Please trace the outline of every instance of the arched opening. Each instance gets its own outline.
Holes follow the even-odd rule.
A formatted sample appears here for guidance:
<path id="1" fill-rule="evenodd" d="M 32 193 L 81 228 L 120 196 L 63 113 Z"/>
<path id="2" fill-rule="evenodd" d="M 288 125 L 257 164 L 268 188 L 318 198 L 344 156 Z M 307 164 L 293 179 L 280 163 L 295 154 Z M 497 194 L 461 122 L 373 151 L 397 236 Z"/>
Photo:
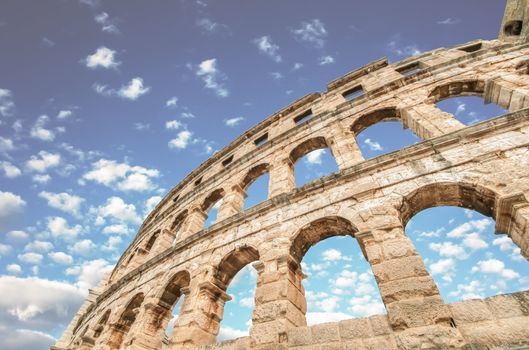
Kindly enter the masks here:
<path id="1" fill-rule="evenodd" d="M 220 341 L 247 336 L 251 325 L 252 312 L 254 307 L 255 292 L 257 275 L 252 263 L 259 260 L 259 254 L 257 250 L 250 246 L 242 246 L 229 253 L 221 262 L 216 270 L 215 279 L 219 288 L 227 293 L 232 298 L 224 306 L 222 321 L 217 338 Z"/>
<path id="2" fill-rule="evenodd" d="M 171 236 L 170 239 L 172 242 L 172 246 L 174 246 L 179 237 L 180 232 L 185 219 L 187 218 L 187 210 L 185 210 L 178 215 L 177 215 L 172 224 L 171 223 L 170 232 Z"/>
<path id="3" fill-rule="evenodd" d="M 110 336 L 108 345 L 112 348 L 119 349 L 123 341 L 124 337 L 128 332 L 133 324 L 136 320 L 137 315 L 142 304 L 144 299 L 144 293 L 137 293 L 131 300 L 127 305 L 125 309 L 121 315 L 117 323 L 113 325 L 113 330 Z"/>
<path id="4" fill-rule="evenodd" d="M 338 166 L 326 140 L 324 137 L 317 137 L 308 140 L 295 147 L 291 152 L 289 156 L 290 164 L 292 164 L 295 177 L 296 185 L 300 187 L 309 182 L 324 176 L 338 171 Z"/>
<path id="5" fill-rule="evenodd" d="M 183 289 L 188 287 L 190 282 L 190 274 L 186 271 L 180 271 L 173 275 L 170 280 L 166 284 L 158 298 L 159 298 L 157 304 L 151 308 L 148 315 L 148 319 L 146 324 L 145 333 L 149 335 L 152 340 L 153 349 L 157 349 L 161 348 L 164 337 L 168 337 L 172 331 L 175 321 L 179 314 L 179 307 L 181 304 L 181 297 L 183 294 Z"/>
<path id="6" fill-rule="evenodd" d="M 470 80 L 466 81 L 459 81 L 453 82 L 436 87 L 430 94 L 430 97 L 434 99 L 436 106 L 443 111 L 450 113 L 458 120 L 465 125 L 470 125 L 493 118 L 506 113 L 509 106 L 500 106 L 494 103 L 485 103 L 484 96 L 486 83 L 481 80 Z"/>
<path id="7" fill-rule="evenodd" d="M 445 302 L 449 303 L 466 299 L 477 298 L 481 299 L 495 295 L 523 290 L 529 288 L 529 265 L 520 253 L 520 248 L 516 246 L 506 232 L 498 232 L 494 220 L 497 215 L 495 211 L 497 197 L 494 192 L 486 188 L 464 184 L 442 183 L 422 187 L 406 197 L 401 212 L 407 235 L 411 238 L 436 284 Z"/>
<path id="8" fill-rule="evenodd" d="M 293 239 L 290 250 L 290 255 L 300 264 L 304 274 L 308 276 L 303 282 L 307 304 L 306 320 L 309 325 L 386 313 L 381 299 L 380 294 L 369 264 L 366 260 L 359 244 L 355 243 L 354 235 L 357 231 L 348 220 L 340 217 L 327 217 L 315 221 L 302 228 Z"/>
<path id="9" fill-rule="evenodd" d="M 420 139 L 409 129 L 404 129 L 400 115 L 395 107 L 390 107 L 373 111 L 363 115 L 355 120 L 351 126 L 351 130 L 355 135 L 362 154 L 365 159 L 369 159 L 384 154 L 399 150 L 420 141 Z"/>
<path id="10" fill-rule="evenodd" d="M 153 233 L 145 245 L 144 249 L 146 253 L 150 252 L 159 235 L 160 235 L 160 230 L 158 230 L 154 233 Z"/>
<path id="11" fill-rule="evenodd" d="M 216 222 L 217 217 L 219 209 L 222 204 L 223 199 L 225 194 L 223 189 L 217 189 L 210 194 L 204 201 L 201 207 L 202 211 L 207 214 L 207 218 L 204 222 L 204 229 L 209 227 Z"/>
<path id="12" fill-rule="evenodd" d="M 111 311 L 112 310 L 108 309 L 99 320 L 97 324 L 94 329 L 94 331 L 93 338 L 96 339 L 99 337 L 104 329 L 104 328 L 107 323 L 110 316 Z"/>
<path id="13" fill-rule="evenodd" d="M 269 175 L 269 168 L 268 164 L 261 164 L 252 168 L 247 174 L 243 180 L 241 187 L 245 192 L 246 196 L 244 204 L 244 209 L 247 209 L 268 199 L 268 195 Z"/>

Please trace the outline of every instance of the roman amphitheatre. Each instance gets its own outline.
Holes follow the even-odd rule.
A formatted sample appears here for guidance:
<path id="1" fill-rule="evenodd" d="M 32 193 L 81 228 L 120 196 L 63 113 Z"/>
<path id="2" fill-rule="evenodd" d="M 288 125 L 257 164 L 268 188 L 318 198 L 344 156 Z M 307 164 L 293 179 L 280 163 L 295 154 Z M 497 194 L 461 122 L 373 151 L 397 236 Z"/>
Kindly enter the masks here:
<path id="1" fill-rule="evenodd" d="M 326 92 L 308 94 L 263 120 L 199 166 L 169 192 L 148 217 L 110 275 L 90 293 L 53 350 L 88 349 L 322 349 L 529 349 L 529 290 L 447 304 L 404 229 L 410 218 L 423 209 L 448 205 L 472 209 L 495 220 L 497 234 L 507 234 L 520 249 L 523 256 L 529 258 L 529 4 L 527 0 L 508 0 L 497 40 L 477 40 L 448 48 L 441 48 L 393 63 L 381 58 L 328 83 Z M 301 260 L 310 247 L 331 236 L 354 236 L 373 271 L 387 314 L 308 326 L 306 320 L 307 303 L 304 292 Z M 216 342 L 225 303 L 231 299 L 226 291 L 236 273 L 250 263 L 258 272 L 250 336 L 223 342 Z M 394 152 L 364 161 L 355 136 L 371 125 L 388 120 L 400 122 L 422 141 Z M 468 127 L 451 115 L 437 108 L 434 103 L 456 96 L 479 96 L 510 111 L 506 114 Z M 298 160 L 311 151 L 328 147 L 340 170 L 296 189 L 293 168 Z M 270 177 L 268 200 L 248 210 L 242 210 L 248 186 L 266 172 Z M 202 229 L 209 210 L 222 197 L 216 223 L 207 229 Z M 164 335 L 174 307 L 180 298 L 184 300 L 170 337 Z"/>

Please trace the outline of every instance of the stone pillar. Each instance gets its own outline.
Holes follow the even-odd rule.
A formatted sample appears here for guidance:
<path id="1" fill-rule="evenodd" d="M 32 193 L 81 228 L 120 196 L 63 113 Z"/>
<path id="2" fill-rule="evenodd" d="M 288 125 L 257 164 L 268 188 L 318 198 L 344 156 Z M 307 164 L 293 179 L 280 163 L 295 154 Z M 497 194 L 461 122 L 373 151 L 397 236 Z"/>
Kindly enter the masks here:
<path id="1" fill-rule="evenodd" d="M 346 129 L 342 128 L 342 126 L 338 124 L 331 129 L 331 135 L 328 139 L 330 149 L 337 163 L 339 170 L 342 170 L 365 160 L 362 155 L 356 140 L 354 133 L 345 131 Z"/>
<path id="2" fill-rule="evenodd" d="M 130 350 L 157 350 L 162 348 L 162 344 L 165 334 L 165 328 L 171 318 L 171 305 L 161 305 L 154 300 L 147 302 L 144 306 L 144 312 L 140 322 L 138 322 L 138 327 L 135 327 L 136 331 L 136 338 L 133 344 L 126 349 Z"/>
<path id="3" fill-rule="evenodd" d="M 252 317 L 252 325 L 250 332 L 253 348 L 257 349 L 264 348 L 268 349 L 282 343 L 286 347 L 287 342 L 286 335 L 289 329 L 301 326 L 306 326 L 305 316 L 307 308 L 302 282 L 303 276 L 300 266 L 291 255 L 285 255 L 265 263 L 257 262 L 253 264 L 258 273 L 257 285 L 255 295 L 255 306 Z"/>
<path id="4" fill-rule="evenodd" d="M 169 338 L 168 350 L 176 350 L 195 347 L 201 345 L 213 344 L 219 331 L 220 322 L 223 316 L 224 304 L 232 298 L 223 290 L 211 282 L 207 281 L 198 284 L 196 292 L 191 296 L 185 298 L 179 317 L 176 322 L 172 332 Z M 182 292 L 189 295 L 189 289 L 183 289 Z"/>
<path id="5" fill-rule="evenodd" d="M 189 213 L 182 225 L 181 232 L 181 239 L 184 239 L 197 232 L 201 231 L 207 218 L 207 214 L 199 206 L 195 206 L 189 210 Z"/>
<path id="6" fill-rule="evenodd" d="M 488 80 L 485 85 L 484 97 L 485 103 L 494 103 L 512 112 L 529 107 L 529 75 L 514 73 L 510 73 Z"/>
<path id="7" fill-rule="evenodd" d="M 521 41 L 527 42 L 529 38 L 529 28 L 527 28 L 529 24 L 529 2 L 526 0 L 508 0 L 499 34 L 499 40 L 510 42 Z"/>
<path id="8" fill-rule="evenodd" d="M 437 137 L 461 129 L 465 127 L 465 125 L 459 121 L 450 113 L 445 112 L 438 108 L 433 104 L 425 103 L 410 107 L 404 108 L 400 110 L 402 120 L 404 128 L 409 128 L 419 137 L 424 140 Z"/>
<path id="9" fill-rule="evenodd" d="M 268 198 L 272 198 L 280 194 L 288 193 L 295 189 L 296 187 L 293 164 L 291 163 L 290 159 L 286 158 L 287 159 L 278 159 L 272 164 L 270 168 L 269 183 L 269 193 Z"/>
<path id="10" fill-rule="evenodd" d="M 165 228 L 163 229 L 162 229 L 157 239 L 157 240 L 151 249 L 149 253 L 149 255 L 153 257 L 160 253 L 161 252 L 173 246 L 174 241 L 177 233 L 170 230 L 170 229 Z"/>
<path id="11" fill-rule="evenodd" d="M 231 188 L 231 191 L 226 194 L 220 207 L 217 216 L 217 223 L 225 219 L 241 212 L 243 209 L 246 196 L 245 190 L 241 188 L 241 186 L 237 184 Z"/>

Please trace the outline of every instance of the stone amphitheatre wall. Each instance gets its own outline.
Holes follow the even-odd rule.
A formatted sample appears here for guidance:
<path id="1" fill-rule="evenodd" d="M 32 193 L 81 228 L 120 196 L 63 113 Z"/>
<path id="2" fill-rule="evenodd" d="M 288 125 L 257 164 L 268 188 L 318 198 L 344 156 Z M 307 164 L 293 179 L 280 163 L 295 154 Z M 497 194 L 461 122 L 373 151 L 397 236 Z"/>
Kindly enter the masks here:
<path id="1" fill-rule="evenodd" d="M 112 272 L 89 295 L 53 349 L 287 349 L 378 349 L 507 348 L 529 343 L 529 292 L 445 304 L 434 281 L 404 230 L 407 221 L 421 210 L 440 205 L 452 205 L 475 210 L 496 220 L 496 233 L 509 235 L 525 257 L 529 257 L 529 82 L 528 5 L 525 0 L 508 0 L 499 40 L 479 40 L 448 49 L 443 48 L 391 64 L 381 58 L 328 84 L 326 92 L 310 94 L 270 116 L 202 164 L 173 189 L 150 214 Z M 308 327 L 305 317 L 307 307 L 302 282 L 301 259 L 311 246 L 334 235 L 354 236 L 371 266 L 388 314 Z M 231 299 L 226 291 L 234 275 L 250 262 L 258 273 L 250 337 L 215 345 L 225 302 Z M 397 120 L 421 138 L 422 142 L 376 158 L 363 160 L 355 136 L 367 127 L 386 120 Z M 443 98 L 476 95 L 510 110 L 508 114 L 467 127 L 434 105 Z M 328 146 L 340 170 L 296 189 L 294 178 L 295 162 L 308 152 Z M 268 171 L 270 178 L 268 200 L 243 212 L 247 187 L 258 177 Z M 178 298 L 185 299 L 171 335 L 167 340 L 164 332 Z M 206 230 L 202 229 L 210 207 L 223 198 L 216 223 Z M 347 99 L 352 92 L 360 96 Z"/>

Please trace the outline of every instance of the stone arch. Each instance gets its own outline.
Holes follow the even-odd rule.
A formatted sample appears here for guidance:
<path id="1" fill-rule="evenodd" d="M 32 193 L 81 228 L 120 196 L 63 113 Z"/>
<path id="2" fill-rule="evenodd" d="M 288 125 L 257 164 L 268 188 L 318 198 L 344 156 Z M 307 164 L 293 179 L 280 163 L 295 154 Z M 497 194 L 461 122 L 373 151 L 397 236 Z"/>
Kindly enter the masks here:
<path id="1" fill-rule="evenodd" d="M 478 96 L 483 97 L 485 90 L 486 82 L 481 79 L 471 79 L 466 79 L 456 80 L 444 83 L 433 88 L 428 95 L 429 101 L 430 99 L 432 103 L 436 103 L 445 99 L 461 96 Z"/>
<path id="2" fill-rule="evenodd" d="M 154 232 L 146 243 L 143 249 L 147 254 L 151 250 L 159 236 L 160 236 L 161 230 L 158 230 Z"/>
<path id="3" fill-rule="evenodd" d="M 257 165 L 253 167 L 247 172 L 242 181 L 240 185 L 241 189 L 245 190 L 246 191 L 251 184 L 257 179 L 269 171 L 269 164 L 267 163 L 263 163 Z"/>
<path id="4" fill-rule="evenodd" d="M 354 120 L 349 129 L 356 135 L 360 133 L 371 126 L 376 124 L 380 122 L 391 121 L 401 121 L 400 112 L 396 107 L 387 107 L 375 110 L 362 115 Z"/>
<path id="5" fill-rule="evenodd" d="M 99 320 L 94 328 L 93 338 L 96 339 L 100 336 L 102 332 L 110 317 L 111 311 L 110 309 L 107 309 L 103 315 Z"/>
<path id="6" fill-rule="evenodd" d="M 236 247 L 223 257 L 222 259 L 216 267 L 214 271 L 215 282 L 221 289 L 225 291 L 236 274 L 243 268 L 250 263 L 261 259 L 257 249 L 249 245 L 244 244 Z"/>
<path id="7" fill-rule="evenodd" d="M 113 349 L 119 349 L 123 341 L 124 337 L 128 332 L 135 321 L 145 297 L 143 291 L 133 296 L 127 304 L 124 310 L 121 314 L 117 322 L 112 325 L 112 332 L 108 341 L 109 347 Z"/>
<path id="8" fill-rule="evenodd" d="M 304 141 L 292 149 L 289 155 L 289 159 L 292 165 L 292 166 L 301 158 L 305 155 L 313 151 L 324 148 L 328 148 L 331 150 L 330 146 L 325 137 L 319 136 Z"/>
<path id="9" fill-rule="evenodd" d="M 224 197 L 225 193 L 224 189 L 220 188 L 219 188 L 210 193 L 204 200 L 201 205 L 201 209 L 205 212 L 209 211 L 214 204 Z"/>
<path id="10" fill-rule="evenodd" d="M 188 210 L 186 209 L 179 214 L 175 217 L 170 226 L 170 231 L 177 235 L 179 230 L 182 226 L 182 225 L 188 214 Z"/>

